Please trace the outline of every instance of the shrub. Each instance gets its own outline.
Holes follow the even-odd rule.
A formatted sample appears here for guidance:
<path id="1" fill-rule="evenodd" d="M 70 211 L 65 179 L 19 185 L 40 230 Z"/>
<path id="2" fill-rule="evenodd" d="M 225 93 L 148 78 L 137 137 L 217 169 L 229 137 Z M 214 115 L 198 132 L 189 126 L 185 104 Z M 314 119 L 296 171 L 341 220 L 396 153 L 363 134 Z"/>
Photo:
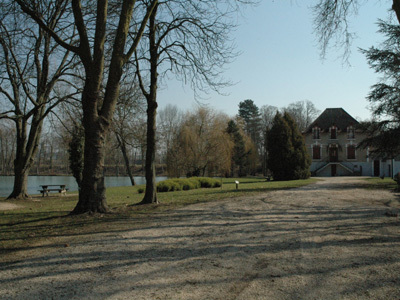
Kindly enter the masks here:
<path id="1" fill-rule="evenodd" d="M 215 180 L 213 188 L 214 186 L 214 188 L 221 187 L 222 185 L 221 181 L 217 180 Z"/>
<path id="2" fill-rule="evenodd" d="M 168 182 L 164 181 L 160 182 L 157 185 L 157 192 L 167 192 L 169 191 L 169 187 Z"/>
<path id="3" fill-rule="evenodd" d="M 213 182 L 211 178 L 201 177 L 198 178 L 198 179 L 202 188 L 211 188 L 213 186 Z"/>
<path id="4" fill-rule="evenodd" d="M 178 183 L 176 179 L 170 179 L 159 182 L 157 185 L 157 192 L 165 192 L 174 191 L 178 191 L 182 189 L 180 184 Z"/>
<path id="5" fill-rule="evenodd" d="M 194 180 L 186 179 L 180 179 L 179 182 L 181 185 L 182 190 L 188 190 L 195 189 L 197 188 L 195 184 L 195 181 Z"/>
<path id="6" fill-rule="evenodd" d="M 221 187 L 221 183 L 220 180 L 214 178 L 200 177 L 198 179 L 202 188 L 208 188 Z"/>
<path id="7" fill-rule="evenodd" d="M 173 179 L 169 179 L 162 181 L 157 184 L 157 192 L 167 192 L 172 191 L 189 190 L 201 188 L 205 188 L 220 187 L 221 185 L 220 181 L 217 179 L 202 177 L 193 177 L 191 178 L 187 178 L 185 179 L 181 178 Z"/>

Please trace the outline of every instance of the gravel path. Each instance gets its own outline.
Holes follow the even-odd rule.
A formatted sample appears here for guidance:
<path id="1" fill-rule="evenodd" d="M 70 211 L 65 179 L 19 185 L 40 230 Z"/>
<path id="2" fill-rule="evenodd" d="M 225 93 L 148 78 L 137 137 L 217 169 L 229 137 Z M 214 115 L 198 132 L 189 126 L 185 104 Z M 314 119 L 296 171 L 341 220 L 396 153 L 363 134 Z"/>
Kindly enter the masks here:
<path id="1" fill-rule="evenodd" d="M 267 193 L 262 195 L 193 205 L 154 217 L 137 229 L 96 234 L 70 243 L 68 247 L 49 245 L 21 252 L 8 262 L 0 265 L 0 299 L 244 299 L 400 299 L 400 223 L 397 215 L 400 207 L 400 195 L 381 190 L 367 190 L 359 187 L 364 183 L 356 178 L 326 178 L 316 184 L 297 189 Z"/>

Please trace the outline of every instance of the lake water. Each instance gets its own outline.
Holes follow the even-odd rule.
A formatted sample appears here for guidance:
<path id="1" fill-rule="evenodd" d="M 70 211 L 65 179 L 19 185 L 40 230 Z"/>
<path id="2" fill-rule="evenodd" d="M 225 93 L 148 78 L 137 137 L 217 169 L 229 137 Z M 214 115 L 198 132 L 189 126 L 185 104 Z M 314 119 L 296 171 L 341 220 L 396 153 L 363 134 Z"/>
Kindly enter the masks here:
<path id="1" fill-rule="evenodd" d="M 56 184 L 65 184 L 67 187 L 69 192 L 73 192 L 79 190 L 75 180 L 73 176 L 28 176 L 28 194 L 39 194 L 40 185 L 49 184 L 47 185 Z M 14 178 L 13 176 L 0 176 L 0 197 L 5 197 L 9 195 L 12 191 L 13 186 Z M 131 184 L 129 177 L 105 177 L 105 183 L 106 187 L 126 186 L 130 186 Z M 140 185 L 145 183 L 145 177 L 134 177 L 136 184 Z M 156 177 L 157 182 L 167 179 L 167 177 Z"/>

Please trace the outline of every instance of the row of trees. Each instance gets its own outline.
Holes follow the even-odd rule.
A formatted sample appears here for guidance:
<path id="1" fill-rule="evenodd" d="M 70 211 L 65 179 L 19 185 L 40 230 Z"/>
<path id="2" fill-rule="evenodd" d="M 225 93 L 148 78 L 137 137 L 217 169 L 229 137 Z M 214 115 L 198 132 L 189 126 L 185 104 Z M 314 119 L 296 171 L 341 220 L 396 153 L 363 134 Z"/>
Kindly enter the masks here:
<path id="1" fill-rule="evenodd" d="M 286 113 L 291 116 L 300 132 L 304 131 L 318 115 L 320 112 L 312 102 L 308 100 L 299 101 L 291 103 L 287 106 L 282 108 L 278 108 L 274 106 L 265 105 L 260 108 L 259 109 L 253 100 L 248 99 L 239 103 L 238 116 L 244 121 L 244 130 L 253 142 L 257 150 L 258 161 L 257 164 L 258 168 L 253 170 L 267 175 L 269 167 L 268 164 L 268 132 L 272 126 L 275 116 L 278 112 L 282 114 Z"/>
<path id="2" fill-rule="evenodd" d="M 168 105 L 159 111 L 157 122 L 156 141 L 156 162 L 161 166 L 157 169 L 167 172 L 169 176 L 203 175 L 242 176 L 249 174 L 261 173 L 266 164 L 263 158 L 266 142 L 266 130 L 271 127 L 275 114 L 279 111 L 276 107 L 264 106 L 260 109 L 250 100 L 244 100 L 239 106 L 238 115 L 233 118 L 205 107 L 197 107 L 193 111 L 184 113 L 173 105 Z M 129 175 L 134 185 L 133 172 L 144 174 L 144 164 L 146 148 L 146 116 L 142 108 L 144 99 L 136 88 L 124 88 L 121 92 L 111 128 L 111 133 L 107 137 L 105 145 L 105 175 Z M 31 169 L 31 174 L 63 174 L 74 172 L 79 185 L 81 181 L 83 145 L 83 129 L 79 120 L 81 116 L 72 106 L 62 104 L 56 110 L 57 114 L 52 116 L 47 123 L 39 144 L 37 154 Z M 15 138 L 15 133 L 11 122 L 1 122 L 6 125 L 0 135 L 2 164 L 0 168 L 0 174 L 13 174 L 12 164 L 15 144 L 9 140 Z M 245 116 L 243 104 L 250 104 L 256 115 L 247 114 L 247 122 L 241 114 Z M 299 101 L 279 110 L 285 112 L 291 107 L 306 103 L 311 105 L 309 101 Z M 73 156 L 70 167 L 68 153 Z M 196 144 L 196 150 L 193 146 L 190 152 L 188 147 Z M 76 154 L 70 151 L 75 148 Z"/>
<path id="3" fill-rule="evenodd" d="M 201 90 L 211 88 L 217 90 L 226 83 L 220 80 L 219 69 L 235 55 L 230 44 L 229 33 L 234 27 L 231 21 L 239 6 L 250 1 L 182 1 L 132 0 L 116 1 L 99 0 L 94 6 L 92 1 L 70 0 L 44 0 L 30 1 L 19 0 L 15 1 L 2 1 L 0 19 L 2 55 L 2 74 L 1 91 L 7 109 L 0 112 L 0 117 L 12 120 L 16 127 L 17 145 L 14 167 L 15 177 L 14 190 L 10 198 L 26 198 L 26 179 L 37 153 L 44 119 L 60 103 L 66 100 L 79 102 L 79 114 L 84 136 L 81 152 L 83 152 L 81 182 L 78 203 L 73 213 L 108 211 L 105 195 L 104 178 L 105 145 L 113 120 L 121 89 L 121 82 L 134 82 L 146 99 L 146 161 L 145 165 L 147 186 L 143 203 L 157 202 L 155 191 L 155 139 L 157 100 L 157 88 L 160 80 L 168 73 L 174 73 L 183 80 L 191 82 L 194 89 Z M 122 146 L 124 140 L 122 135 L 115 134 Z M 74 95 L 81 96 L 74 100 Z"/>

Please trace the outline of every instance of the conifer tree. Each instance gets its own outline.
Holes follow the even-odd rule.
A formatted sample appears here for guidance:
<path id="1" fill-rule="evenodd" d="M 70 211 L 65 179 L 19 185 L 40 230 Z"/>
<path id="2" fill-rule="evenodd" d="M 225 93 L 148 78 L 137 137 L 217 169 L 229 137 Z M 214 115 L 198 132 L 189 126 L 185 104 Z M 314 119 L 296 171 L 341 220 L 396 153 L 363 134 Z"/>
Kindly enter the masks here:
<path id="1" fill-rule="evenodd" d="M 361 50 L 365 55 L 370 66 L 378 73 L 383 75 L 381 81 L 373 86 L 371 91 L 367 98 L 371 105 L 373 115 L 375 120 L 371 122 L 366 122 L 362 123 L 361 129 L 367 133 L 368 137 L 359 144 L 359 147 L 370 147 L 370 155 L 375 156 L 394 158 L 400 154 L 400 81 L 399 77 L 400 67 L 399 56 L 400 58 L 400 26 L 389 24 L 380 20 L 379 25 L 379 31 L 387 38 L 380 49 L 373 47 L 367 50 Z"/>
<path id="2" fill-rule="evenodd" d="M 307 153 L 302 135 L 300 133 L 293 119 L 286 112 L 283 116 L 278 112 L 275 117 L 271 128 L 268 133 L 267 141 L 269 157 L 268 158 L 268 165 L 270 170 L 272 171 L 274 180 L 291 180 L 308 178 L 310 175 L 309 169 L 310 163 L 310 159 Z"/>
<path id="3" fill-rule="evenodd" d="M 256 105 L 253 100 L 248 99 L 239 103 L 239 116 L 245 121 L 247 134 L 250 136 L 254 143 L 258 146 L 260 142 L 261 132 L 261 115 L 259 109 Z"/>

